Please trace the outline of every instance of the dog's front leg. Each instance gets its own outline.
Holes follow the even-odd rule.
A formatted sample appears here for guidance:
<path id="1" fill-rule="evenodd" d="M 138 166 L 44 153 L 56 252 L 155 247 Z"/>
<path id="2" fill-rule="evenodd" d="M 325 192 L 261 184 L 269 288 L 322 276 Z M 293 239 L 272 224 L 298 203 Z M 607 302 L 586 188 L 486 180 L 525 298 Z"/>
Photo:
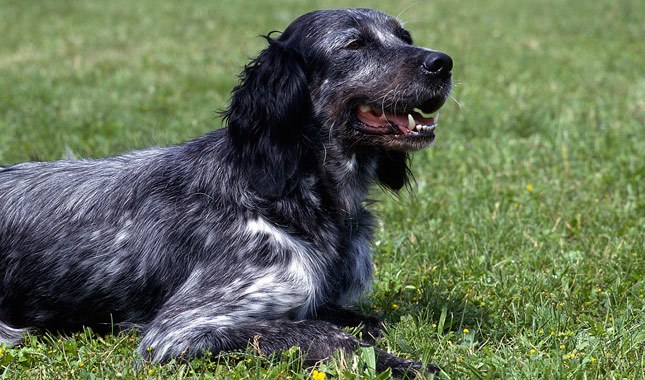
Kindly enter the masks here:
<path id="1" fill-rule="evenodd" d="M 295 321 L 279 319 L 273 320 L 248 321 L 224 328 L 200 326 L 194 325 L 191 331 L 182 326 L 175 330 L 168 330 L 153 325 L 144 335 L 139 351 L 144 358 L 159 362 L 165 362 L 173 358 L 187 358 L 203 355 L 214 355 L 223 351 L 241 351 L 251 347 L 264 356 L 286 350 L 294 346 L 299 347 L 304 356 L 305 365 L 313 365 L 320 361 L 328 358 L 340 350 L 350 355 L 362 346 L 369 346 L 352 335 L 345 332 L 335 325 L 326 321 L 316 320 Z M 437 373 L 438 369 L 435 365 L 424 366 L 421 362 L 402 358 L 375 347 L 376 370 L 381 372 L 391 368 L 393 376 L 400 377 L 413 375 L 417 372 Z M 216 322 L 218 316 L 211 319 Z"/>
<path id="2" fill-rule="evenodd" d="M 384 322 L 374 317 L 366 316 L 346 308 L 334 305 L 328 305 L 318 310 L 317 317 L 321 320 L 327 321 L 339 327 L 360 327 L 360 341 L 373 345 L 377 339 L 381 337 L 386 328 Z M 432 364 L 425 366 L 419 361 L 404 359 L 375 347 L 375 351 L 377 362 L 377 371 L 382 372 L 390 368 L 394 377 L 403 377 L 409 375 L 414 371 L 418 372 L 437 373 L 441 370 L 436 365 Z"/>
<path id="3" fill-rule="evenodd" d="M 305 364 L 311 365 L 332 355 L 337 351 L 354 352 L 361 344 L 354 336 L 343 331 L 338 327 L 325 321 L 313 320 L 294 321 L 281 319 L 273 320 L 244 321 L 225 327 L 219 327 L 214 323 L 201 322 L 197 319 L 190 330 L 185 326 L 177 326 L 174 330 L 167 326 L 158 326 L 153 324 L 144 334 L 139 350 L 140 354 L 146 359 L 157 362 L 165 362 L 174 358 L 187 358 L 218 353 L 224 351 L 241 351 L 251 347 L 264 356 L 286 350 L 294 346 L 299 347 L 305 358 Z M 214 322 L 225 317 L 214 316 L 210 319 Z"/>
<path id="4" fill-rule="evenodd" d="M 305 356 L 305 365 L 312 365 L 331 356 L 338 351 L 343 351 L 348 354 L 352 354 L 361 346 L 365 347 L 370 345 L 358 341 L 355 337 L 341 330 L 338 326 L 326 321 L 316 320 L 291 321 L 287 320 L 276 320 L 249 325 L 251 331 L 255 331 L 253 342 L 253 346 L 263 354 L 268 354 L 285 350 L 296 345 Z M 379 348 L 374 347 L 376 359 L 376 371 L 383 372 L 390 368 L 393 376 L 398 377 L 413 376 L 417 373 L 431 373 L 435 374 L 439 372 L 439 368 L 432 364 L 426 366 L 420 361 L 405 359 L 389 353 Z"/>
<path id="5" fill-rule="evenodd" d="M 386 329 L 384 322 L 377 318 L 363 315 L 352 310 L 336 305 L 327 305 L 317 310 L 317 318 L 321 320 L 327 321 L 335 325 L 342 327 L 360 327 L 360 339 L 365 342 L 372 344 L 376 342 L 383 334 Z"/>

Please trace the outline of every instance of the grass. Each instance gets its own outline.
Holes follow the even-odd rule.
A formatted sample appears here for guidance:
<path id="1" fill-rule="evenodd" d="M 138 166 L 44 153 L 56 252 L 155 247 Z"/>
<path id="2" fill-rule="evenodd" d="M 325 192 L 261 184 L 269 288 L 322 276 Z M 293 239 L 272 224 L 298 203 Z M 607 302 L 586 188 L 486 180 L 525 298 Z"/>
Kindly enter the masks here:
<path id="1" fill-rule="evenodd" d="M 363 310 L 387 319 L 391 330 L 379 345 L 407 356 L 435 362 L 444 369 L 441 379 L 645 379 L 645 217 L 643 196 L 645 129 L 645 82 L 641 43 L 645 30 L 645 10 L 639 0 L 595 1 L 572 0 L 459 2 L 444 0 L 416 3 L 393 1 L 276 1 L 260 3 L 197 1 L 189 3 L 69 1 L 28 2 L 0 0 L 0 164 L 62 158 L 67 148 L 82 157 L 106 156 L 131 149 L 180 142 L 222 125 L 214 112 L 224 107 L 241 66 L 264 46 L 257 34 L 283 29 L 290 20 L 310 9 L 343 6 L 369 6 L 400 15 L 418 43 L 450 53 L 455 59 L 453 100 L 443 108 L 436 146 L 413 157 L 416 184 L 410 192 L 394 198 L 375 189 L 376 209 L 382 222 L 374 243 L 377 278 Z M 21 348 L 0 347 L 0 377 L 16 379 L 94 378 L 313 378 L 313 368 L 304 368 L 296 351 L 290 351 L 277 358 L 262 358 L 243 353 L 162 366 L 140 363 L 134 353 L 139 337 L 132 334 L 98 337 L 87 331 L 71 336 L 30 337 Z M 337 358 L 315 369 L 328 377 L 373 378 L 368 349 L 355 357 Z"/>

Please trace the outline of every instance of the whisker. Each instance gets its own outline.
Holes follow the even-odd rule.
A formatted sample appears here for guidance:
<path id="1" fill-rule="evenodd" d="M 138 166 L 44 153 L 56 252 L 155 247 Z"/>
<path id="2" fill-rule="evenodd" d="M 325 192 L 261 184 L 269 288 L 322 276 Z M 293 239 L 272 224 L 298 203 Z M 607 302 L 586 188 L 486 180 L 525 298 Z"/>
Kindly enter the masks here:
<path id="1" fill-rule="evenodd" d="M 411 3 L 402 9 L 396 16 L 397 19 L 400 20 L 401 24 L 404 25 L 409 21 L 402 21 L 401 18 L 402 14 L 407 11 L 411 8 L 419 5 L 421 3 L 417 2 L 412 2 L 414 3 Z"/>
<path id="2" fill-rule="evenodd" d="M 456 103 L 460 111 L 461 109 L 462 111 L 462 106 L 460 102 L 454 97 L 451 95 L 449 95 L 449 98 Z"/>

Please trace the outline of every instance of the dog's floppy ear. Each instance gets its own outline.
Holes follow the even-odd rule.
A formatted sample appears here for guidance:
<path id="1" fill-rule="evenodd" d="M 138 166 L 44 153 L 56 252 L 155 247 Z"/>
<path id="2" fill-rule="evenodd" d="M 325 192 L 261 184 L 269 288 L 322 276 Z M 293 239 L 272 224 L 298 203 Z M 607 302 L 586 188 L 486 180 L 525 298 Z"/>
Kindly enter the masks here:
<path id="1" fill-rule="evenodd" d="M 242 168 L 246 168 L 249 175 L 248 180 L 255 191 L 266 198 L 278 198 L 290 192 L 296 186 L 304 157 L 307 131 L 310 127 L 311 101 L 303 57 L 284 43 L 266 35 L 269 46 L 245 67 L 240 77 L 240 83 L 233 91 L 229 108 L 222 114 L 228 123 L 228 132 L 234 145 L 240 154 Z"/>
<path id="2" fill-rule="evenodd" d="M 407 184 L 410 171 L 407 165 L 408 156 L 405 152 L 384 150 L 378 156 L 376 171 L 376 175 L 378 183 L 392 190 L 397 191 Z"/>

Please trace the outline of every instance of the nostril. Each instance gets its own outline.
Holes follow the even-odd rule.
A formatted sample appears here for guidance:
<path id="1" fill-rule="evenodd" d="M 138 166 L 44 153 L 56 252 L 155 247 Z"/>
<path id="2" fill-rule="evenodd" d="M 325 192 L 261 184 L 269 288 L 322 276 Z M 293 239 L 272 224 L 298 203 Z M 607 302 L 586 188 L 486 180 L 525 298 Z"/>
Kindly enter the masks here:
<path id="1" fill-rule="evenodd" d="M 438 52 L 431 52 L 426 58 L 423 64 L 423 68 L 430 74 L 435 76 L 448 74 L 452 69 L 453 63 L 451 57 L 446 54 Z"/>

